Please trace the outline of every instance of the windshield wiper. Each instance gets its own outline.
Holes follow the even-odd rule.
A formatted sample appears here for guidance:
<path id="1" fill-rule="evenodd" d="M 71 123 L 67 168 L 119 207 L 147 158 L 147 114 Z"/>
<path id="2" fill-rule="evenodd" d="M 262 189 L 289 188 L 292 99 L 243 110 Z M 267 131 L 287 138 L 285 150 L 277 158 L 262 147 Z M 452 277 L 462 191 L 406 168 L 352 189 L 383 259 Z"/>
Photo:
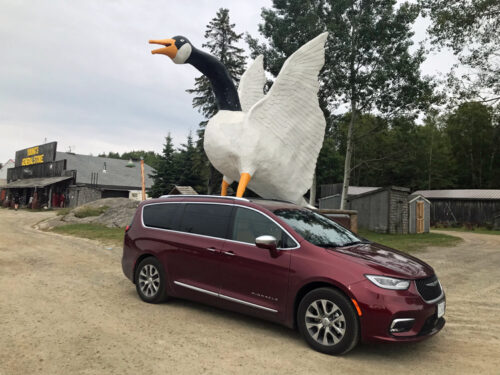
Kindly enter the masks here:
<path id="1" fill-rule="evenodd" d="M 349 246 L 359 244 L 370 244 L 371 242 L 367 240 L 356 240 L 358 241 L 353 241 L 342 244 L 342 246 Z"/>
<path id="2" fill-rule="evenodd" d="M 339 247 L 340 245 L 336 243 L 331 242 L 329 243 L 323 243 L 315 244 L 316 246 L 323 247 Z"/>

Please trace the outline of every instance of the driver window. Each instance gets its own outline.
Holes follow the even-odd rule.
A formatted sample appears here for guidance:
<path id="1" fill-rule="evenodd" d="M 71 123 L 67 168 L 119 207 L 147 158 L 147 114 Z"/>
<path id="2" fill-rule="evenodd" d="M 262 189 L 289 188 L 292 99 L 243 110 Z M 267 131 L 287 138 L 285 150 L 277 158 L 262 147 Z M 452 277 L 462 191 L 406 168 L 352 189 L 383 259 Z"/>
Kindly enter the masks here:
<path id="1" fill-rule="evenodd" d="M 293 247 L 293 242 L 283 230 L 272 221 L 265 216 L 255 211 L 248 209 L 237 207 L 235 214 L 232 237 L 233 240 L 241 242 L 245 242 L 251 244 L 255 244 L 255 239 L 260 236 L 265 235 L 270 235 L 274 237 L 278 240 L 278 247 L 282 248 Z"/>

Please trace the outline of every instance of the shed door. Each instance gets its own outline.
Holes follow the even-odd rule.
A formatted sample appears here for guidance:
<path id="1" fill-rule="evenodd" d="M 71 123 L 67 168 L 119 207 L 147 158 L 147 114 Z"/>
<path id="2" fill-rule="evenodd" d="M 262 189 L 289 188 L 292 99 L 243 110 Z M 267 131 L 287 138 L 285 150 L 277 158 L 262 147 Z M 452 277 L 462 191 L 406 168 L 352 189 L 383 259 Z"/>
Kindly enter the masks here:
<path id="1" fill-rule="evenodd" d="M 424 233 L 424 202 L 422 201 L 417 201 L 416 204 L 416 233 Z"/>

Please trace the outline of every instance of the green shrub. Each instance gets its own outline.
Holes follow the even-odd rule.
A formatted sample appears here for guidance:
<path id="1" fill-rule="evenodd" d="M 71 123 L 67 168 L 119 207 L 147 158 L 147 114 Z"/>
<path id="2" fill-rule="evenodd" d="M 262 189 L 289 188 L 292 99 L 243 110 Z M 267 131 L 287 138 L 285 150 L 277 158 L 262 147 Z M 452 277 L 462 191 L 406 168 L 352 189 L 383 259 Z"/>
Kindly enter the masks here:
<path id="1" fill-rule="evenodd" d="M 87 207 L 79 209 L 74 212 L 75 217 L 80 218 L 84 218 L 94 216 L 99 216 L 105 212 L 109 207 L 107 206 L 102 206 L 98 207 Z"/>

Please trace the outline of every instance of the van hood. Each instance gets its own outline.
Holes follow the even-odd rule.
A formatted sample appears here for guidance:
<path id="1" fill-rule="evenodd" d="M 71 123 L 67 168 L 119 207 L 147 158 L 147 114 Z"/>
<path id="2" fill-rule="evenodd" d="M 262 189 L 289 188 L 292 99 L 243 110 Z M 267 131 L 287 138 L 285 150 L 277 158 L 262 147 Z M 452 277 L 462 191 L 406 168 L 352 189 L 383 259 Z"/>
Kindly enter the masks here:
<path id="1" fill-rule="evenodd" d="M 395 277 L 410 279 L 415 279 L 428 277 L 434 275 L 434 270 L 429 265 L 417 258 L 402 252 L 377 243 L 363 243 L 349 246 L 333 248 L 329 248 L 328 251 L 343 254 L 351 257 L 358 263 L 363 264 L 372 269 L 375 274 L 380 274 Z"/>

